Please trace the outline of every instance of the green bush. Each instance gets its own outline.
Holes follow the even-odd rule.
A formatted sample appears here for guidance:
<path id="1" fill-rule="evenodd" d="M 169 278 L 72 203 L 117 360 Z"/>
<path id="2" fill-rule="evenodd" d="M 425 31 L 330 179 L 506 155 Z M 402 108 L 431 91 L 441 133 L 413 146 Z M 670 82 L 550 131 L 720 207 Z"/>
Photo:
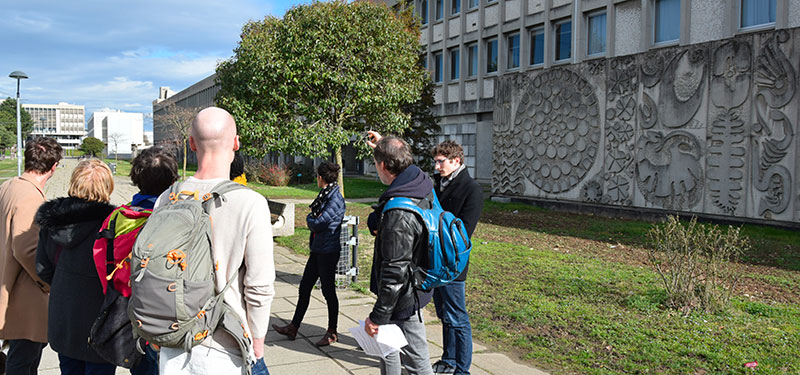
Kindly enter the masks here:
<path id="1" fill-rule="evenodd" d="M 667 304 L 688 314 L 693 310 L 700 309 L 707 312 L 713 312 L 726 309 L 731 295 L 740 277 L 732 270 L 732 263 L 737 261 L 740 255 L 748 250 L 750 246 L 747 238 L 740 234 L 740 228 L 729 226 L 725 232 L 716 225 L 708 225 L 698 224 L 696 218 L 692 218 L 687 224 L 681 224 L 677 216 L 670 216 L 666 223 L 653 227 L 648 234 L 652 245 L 648 252 L 649 262 L 660 276 L 667 293 Z"/>

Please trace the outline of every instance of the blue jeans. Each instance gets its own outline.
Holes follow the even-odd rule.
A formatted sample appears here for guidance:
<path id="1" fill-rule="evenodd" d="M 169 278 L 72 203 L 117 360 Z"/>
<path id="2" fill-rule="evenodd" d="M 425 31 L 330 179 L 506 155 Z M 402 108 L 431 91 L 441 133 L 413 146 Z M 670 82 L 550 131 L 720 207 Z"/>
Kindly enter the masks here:
<path id="1" fill-rule="evenodd" d="M 465 281 L 454 281 L 435 289 L 433 297 L 437 315 L 443 325 L 443 349 L 442 360 L 455 368 L 454 374 L 469 374 L 472 355 L 472 330 L 465 304 Z"/>
<path id="2" fill-rule="evenodd" d="M 62 375 L 114 375 L 116 370 L 116 366 L 109 363 L 94 363 L 76 359 L 59 354 L 58 356 L 59 360 L 59 365 Z"/>
<path id="3" fill-rule="evenodd" d="M 252 375 L 269 375 L 269 372 L 267 367 L 264 361 L 263 357 L 259 359 L 252 365 L 251 369 Z"/>

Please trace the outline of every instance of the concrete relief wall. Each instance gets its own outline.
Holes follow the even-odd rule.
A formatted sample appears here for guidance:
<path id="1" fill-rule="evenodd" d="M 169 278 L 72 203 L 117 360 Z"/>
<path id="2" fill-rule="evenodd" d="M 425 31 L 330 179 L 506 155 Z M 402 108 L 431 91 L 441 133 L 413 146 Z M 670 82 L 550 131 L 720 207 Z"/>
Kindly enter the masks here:
<path id="1" fill-rule="evenodd" d="M 495 195 L 566 200 L 618 207 L 654 209 L 787 222 L 800 221 L 800 191 L 795 180 L 800 173 L 800 137 L 795 136 L 800 118 L 797 71 L 800 66 L 800 28 L 745 35 L 730 39 L 682 47 L 664 48 L 645 53 L 505 76 L 495 84 L 494 137 L 492 189 Z"/>

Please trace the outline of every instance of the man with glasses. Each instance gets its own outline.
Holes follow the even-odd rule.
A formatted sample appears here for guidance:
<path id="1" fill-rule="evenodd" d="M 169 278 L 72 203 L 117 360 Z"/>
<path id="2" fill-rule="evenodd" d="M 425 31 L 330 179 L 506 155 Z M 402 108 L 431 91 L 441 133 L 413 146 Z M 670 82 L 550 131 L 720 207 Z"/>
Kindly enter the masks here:
<path id="1" fill-rule="evenodd" d="M 470 176 L 463 163 L 463 148 L 457 143 L 449 139 L 437 145 L 431 152 L 434 159 L 436 174 L 433 179 L 437 196 L 443 209 L 452 213 L 464 222 L 469 236 L 471 237 L 482 211 L 483 201 L 481 188 Z M 472 335 L 471 326 L 465 304 L 465 282 L 469 265 L 455 281 L 434 289 L 434 302 L 437 315 L 443 325 L 443 357 L 433 365 L 433 371 L 437 374 L 469 374 L 472 355 Z"/>

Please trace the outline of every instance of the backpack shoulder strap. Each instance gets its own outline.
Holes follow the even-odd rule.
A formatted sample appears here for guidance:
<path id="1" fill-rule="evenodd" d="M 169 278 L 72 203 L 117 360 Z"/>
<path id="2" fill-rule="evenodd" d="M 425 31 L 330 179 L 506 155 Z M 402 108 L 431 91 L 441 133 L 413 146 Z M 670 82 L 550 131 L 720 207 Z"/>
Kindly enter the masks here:
<path id="1" fill-rule="evenodd" d="M 384 213 L 387 211 L 395 209 L 401 209 L 414 212 L 421 213 L 421 208 L 414 203 L 410 198 L 404 197 L 394 197 L 389 200 L 384 206 L 382 212 Z"/>
<path id="2" fill-rule="evenodd" d="M 210 192 L 203 197 L 203 207 L 207 213 L 210 212 L 210 208 L 215 200 L 220 199 L 223 203 L 227 200 L 224 195 L 232 191 L 243 189 L 247 189 L 246 187 L 238 183 L 228 180 L 221 182 L 212 188 Z"/>

